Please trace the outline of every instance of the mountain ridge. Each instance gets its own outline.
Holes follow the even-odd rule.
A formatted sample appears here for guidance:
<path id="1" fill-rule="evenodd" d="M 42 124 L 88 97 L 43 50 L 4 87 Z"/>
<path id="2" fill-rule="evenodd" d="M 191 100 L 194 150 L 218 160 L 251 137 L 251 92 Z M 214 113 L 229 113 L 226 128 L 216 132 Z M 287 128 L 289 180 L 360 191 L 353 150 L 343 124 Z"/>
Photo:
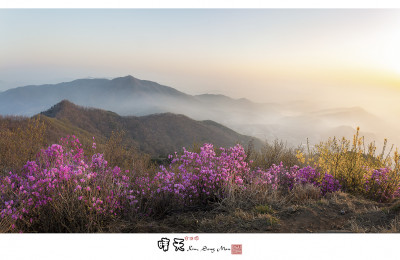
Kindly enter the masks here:
<path id="1" fill-rule="evenodd" d="M 220 124 L 209 120 L 203 121 L 197 121 L 181 114 L 165 113 L 161 113 L 138 117 L 134 116 L 121 116 L 111 111 L 107 111 L 95 108 L 85 107 L 78 106 L 67 100 L 63 100 L 47 110 L 40 113 L 43 116 L 49 117 L 74 126 L 90 133 L 94 133 L 108 138 L 113 131 L 124 131 L 128 137 L 138 145 L 138 149 L 151 155 L 156 157 L 165 156 L 176 151 L 180 151 L 182 147 L 188 147 L 194 144 L 212 143 L 217 147 L 229 147 L 239 143 L 245 146 L 252 141 L 257 148 L 262 146 L 261 141 L 255 138 L 239 134 L 232 130 Z"/>

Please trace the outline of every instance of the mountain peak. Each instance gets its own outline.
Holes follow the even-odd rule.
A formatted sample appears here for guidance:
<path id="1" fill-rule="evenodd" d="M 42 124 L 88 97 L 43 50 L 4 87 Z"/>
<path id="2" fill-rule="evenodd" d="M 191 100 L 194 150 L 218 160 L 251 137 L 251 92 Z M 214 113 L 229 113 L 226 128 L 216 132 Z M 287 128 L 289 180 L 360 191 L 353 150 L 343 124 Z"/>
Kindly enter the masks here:
<path id="1" fill-rule="evenodd" d="M 147 88 L 146 84 L 144 84 L 144 81 L 136 78 L 130 75 L 127 76 L 115 78 L 111 80 L 111 84 L 113 85 L 114 89 L 127 90 L 131 91 L 133 89 L 137 90 L 142 89 L 142 90 Z"/>
<path id="2" fill-rule="evenodd" d="M 66 99 L 65 99 L 61 101 L 57 104 L 55 104 L 63 107 L 68 106 L 75 106 L 75 104 L 74 104 L 68 100 Z"/>
<path id="3" fill-rule="evenodd" d="M 54 105 L 49 109 L 43 112 L 40 113 L 42 114 L 50 117 L 54 117 L 58 114 L 64 111 L 66 111 L 78 109 L 78 106 L 68 100 L 65 99 Z"/>
<path id="4" fill-rule="evenodd" d="M 128 83 L 133 82 L 140 81 L 140 80 L 130 75 L 126 75 L 128 76 L 120 77 L 119 77 L 112 79 L 112 81 L 121 82 Z"/>
<path id="5" fill-rule="evenodd" d="M 128 76 L 118 77 L 116 78 L 127 79 L 138 79 L 136 78 L 131 75 L 126 75 Z"/>

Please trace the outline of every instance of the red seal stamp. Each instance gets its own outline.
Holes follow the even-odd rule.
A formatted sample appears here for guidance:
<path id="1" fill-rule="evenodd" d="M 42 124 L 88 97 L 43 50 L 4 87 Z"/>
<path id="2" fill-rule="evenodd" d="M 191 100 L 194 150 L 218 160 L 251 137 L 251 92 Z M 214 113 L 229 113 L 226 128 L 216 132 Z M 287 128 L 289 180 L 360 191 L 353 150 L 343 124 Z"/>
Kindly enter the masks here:
<path id="1" fill-rule="evenodd" d="M 231 254 L 237 254 L 241 255 L 242 253 L 242 244 L 232 244 L 231 247 Z"/>

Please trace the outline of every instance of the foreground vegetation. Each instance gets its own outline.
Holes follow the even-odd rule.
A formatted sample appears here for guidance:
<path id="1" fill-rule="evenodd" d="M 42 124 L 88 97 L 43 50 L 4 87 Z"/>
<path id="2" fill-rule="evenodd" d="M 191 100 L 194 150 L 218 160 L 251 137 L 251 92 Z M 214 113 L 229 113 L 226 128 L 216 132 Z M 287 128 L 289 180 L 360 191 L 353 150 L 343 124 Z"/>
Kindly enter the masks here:
<path id="1" fill-rule="evenodd" d="M 397 231 L 398 226 L 399 168 L 398 151 L 376 154 L 373 143 L 366 147 L 357 132 L 352 140 L 334 138 L 306 150 L 287 148 L 281 143 L 266 144 L 261 151 L 239 145 L 229 148 L 215 149 L 212 144 L 206 144 L 172 155 L 162 165 L 155 165 L 149 158 L 130 147 L 124 146 L 123 132 L 113 133 L 108 140 L 86 139 L 83 145 L 75 136 L 69 136 L 41 150 L 39 146 L 45 146 L 45 125 L 38 119 L 31 119 L 24 128 L 0 128 L 0 171 L 0 232 L 228 232 L 322 232 L 336 230 L 359 232 L 372 232 Z"/>

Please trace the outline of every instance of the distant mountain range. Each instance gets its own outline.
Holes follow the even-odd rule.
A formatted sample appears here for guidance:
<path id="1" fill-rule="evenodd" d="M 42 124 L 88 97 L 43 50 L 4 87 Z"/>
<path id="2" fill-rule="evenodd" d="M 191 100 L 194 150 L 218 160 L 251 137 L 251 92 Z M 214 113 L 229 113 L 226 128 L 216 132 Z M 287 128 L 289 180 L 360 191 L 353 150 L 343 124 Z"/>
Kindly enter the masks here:
<path id="1" fill-rule="evenodd" d="M 260 140 L 247 136 L 239 134 L 230 129 L 210 120 L 204 121 L 196 121 L 191 119 L 186 116 L 169 113 L 155 114 L 140 117 L 132 116 L 120 116 L 116 113 L 99 109 L 80 107 L 66 100 L 64 100 L 48 109 L 40 114 L 51 119 L 48 124 L 51 129 L 62 134 L 66 125 L 68 130 L 65 134 L 74 134 L 67 132 L 85 133 L 108 138 L 113 131 L 119 131 L 123 130 L 129 140 L 133 141 L 138 149 L 143 152 L 148 153 L 155 157 L 165 156 L 176 151 L 181 151 L 183 147 L 189 148 L 195 144 L 211 143 L 218 147 L 230 147 L 238 143 L 247 146 L 251 140 L 255 146 L 259 147 L 262 145 Z"/>
<path id="2" fill-rule="evenodd" d="M 15 114 L 31 116 L 47 109 L 51 106 L 65 99 L 80 105 L 100 108 L 113 111 L 123 115 L 143 115 L 165 111 L 165 106 L 177 101 L 184 102 L 193 102 L 193 98 L 172 88 L 160 85 L 154 82 L 139 80 L 131 76 L 112 79 L 81 79 L 70 82 L 66 82 L 57 84 L 35 85 L 20 87 L 0 93 L 0 108 L 1 114 Z M 149 103 L 154 105 L 148 107 Z"/>
<path id="3" fill-rule="evenodd" d="M 33 85 L 11 89 L 0 93 L 0 114 L 22 115 L 31 116 L 47 109 L 51 106 L 63 100 L 68 100 L 78 105 L 99 108 L 112 111 L 122 115 L 134 115 L 139 116 L 165 112 L 184 114 L 197 119 L 212 119 L 216 112 L 220 113 L 223 112 L 229 119 L 233 113 L 246 114 L 246 117 L 252 116 L 252 111 L 264 108 L 275 114 L 274 104 L 262 104 L 254 103 L 246 99 L 240 99 L 236 100 L 223 95 L 217 95 L 207 94 L 194 96 L 183 93 L 173 88 L 161 85 L 155 82 L 144 80 L 140 80 L 131 76 L 126 76 L 113 79 L 81 79 L 57 84 Z M 229 107 L 229 111 L 225 110 Z"/>
<path id="4" fill-rule="evenodd" d="M 92 107 L 114 112 L 121 116 L 146 116 L 158 113 L 165 113 L 182 114 L 195 120 L 212 120 L 230 128 L 242 134 L 249 135 L 265 140 L 281 139 L 286 140 L 289 144 L 298 145 L 305 142 L 308 137 L 313 144 L 331 135 L 351 137 L 358 125 L 369 139 L 383 139 L 383 137 L 397 137 L 397 130 L 392 125 L 373 115 L 361 107 L 338 108 L 319 110 L 310 102 L 300 101 L 285 104 L 271 103 L 256 103 L 246 99 L 233 99 L 224 95 L 205 94 L 201 95 L 190 95 L 152 81 L 138 79 L 131 76 L 110 79 L 80 79 L 63 83 L 21 87 L 8 90 L 0 93 L 0 114 L 22 115 L 31 116 L 44 111 L 63 100 L 68 100 L 80 106 Z M 147 117 L 149 121 L 156 120 L 157 115 Z M 177 115 L 168 115 L 177 120 Z"/>

